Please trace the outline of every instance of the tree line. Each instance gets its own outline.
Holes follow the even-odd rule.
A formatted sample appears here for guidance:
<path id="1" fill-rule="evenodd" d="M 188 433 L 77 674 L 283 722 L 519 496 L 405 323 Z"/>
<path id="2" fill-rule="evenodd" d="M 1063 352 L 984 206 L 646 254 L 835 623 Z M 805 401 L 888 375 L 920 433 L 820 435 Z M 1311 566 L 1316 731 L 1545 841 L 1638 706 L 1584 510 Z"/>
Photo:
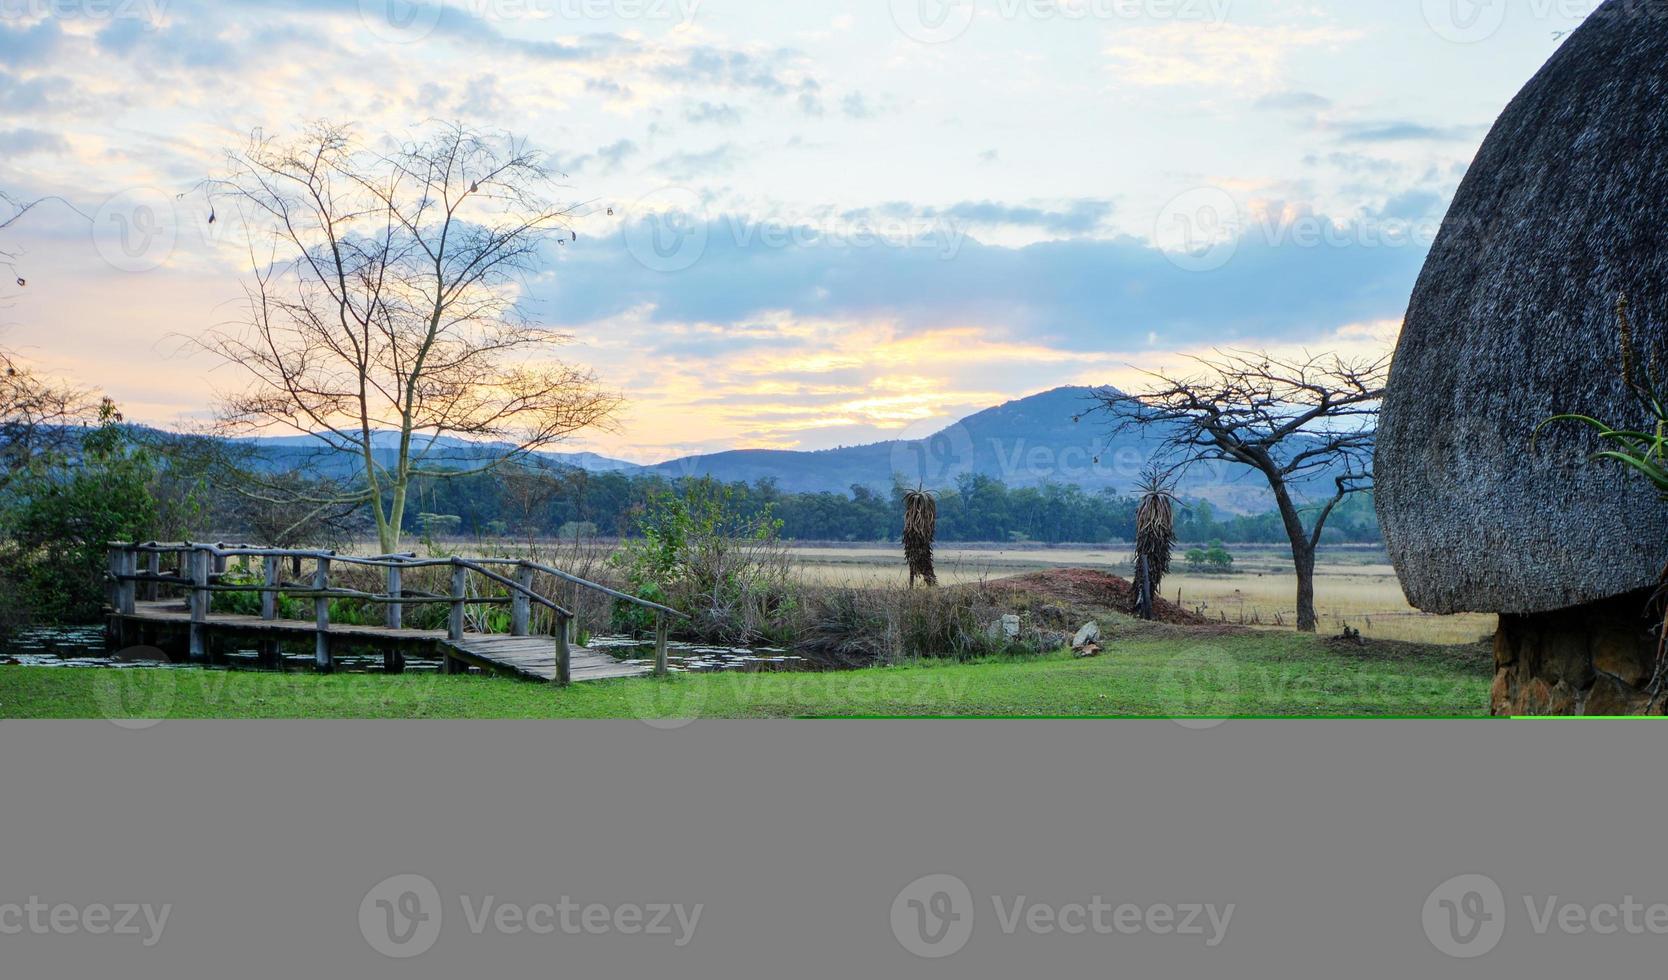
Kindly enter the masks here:
<path id="1" fill-rule="evenodd" d="M 513 469 L 441 480 L 418 480 L 412 489 L 416 512 L 409 517 L 408 533 L 438 532 L 469 537 L 578 535 L 622 538 L 632 536 L 637 519 L 657 495 L 678 490 L 693 481 L 617 473 Z M 939 493 L 937 538 L 949 542 L 1033 542 L 1050 544 L 1133 540 L 1138 502 L 1134 496 L 1109 489 L 1089 491 L 1075 485 L 1011 487 L 987 475 L 964 475 L 954 488 Z M 884 493 L 856 484 L 846 492 L 786 492 L 770 481 L 728 483 L 735 506 L 745 514 L 769 514 L 782 523 L 781 537 L 798 541 L 893 542 L 900 540 L 903 520 L 902 484 Z M 1281 543 L 1287 540 L 1284 524 L 1277 511 L 1251 515 L 1222 512 L 1207 501 L 1184 502 L 1178 513 L 1177 534 L 1183 542 Z M 1362 494 L 1335 508 L 1324 535 L 1325 543 L 1376 543 L 1381 540 L 1370 496 Z"/>

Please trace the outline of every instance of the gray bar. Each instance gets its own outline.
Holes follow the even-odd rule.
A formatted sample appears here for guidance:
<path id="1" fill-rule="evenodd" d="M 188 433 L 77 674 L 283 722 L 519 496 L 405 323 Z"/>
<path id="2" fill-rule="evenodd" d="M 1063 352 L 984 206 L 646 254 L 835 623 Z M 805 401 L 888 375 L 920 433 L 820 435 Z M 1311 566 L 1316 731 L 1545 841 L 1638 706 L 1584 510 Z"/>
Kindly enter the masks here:
<path id="1" fill-rule="evenodd" d="M 1544 977 L 1654 968 L 1668 939 L 1643 929 L 1668 889 L 1655 842 L 1661 825 L 1658 752 L 1648 723 L 1230 721 L 1204 730 L 1168 722 L 918 721 L 699 721 L 678 729 L 622 722 L 168 722 L 1 722 L 0 929 L 17 923 L 31 897 L 63 911 L 65 931 L 0 933 L 0 964 L 17 977 L 703 977 L 1061 976 Z M 116 906 L 168 910 L 161 934 L 87 935 Z M 1631 896 L 1641 908 L 1634 934 L 1607 910 Z M 646 929 L 660 908 L 667 932 Z M 1175 933 L 1187 917 L 1203 931 Z"/>

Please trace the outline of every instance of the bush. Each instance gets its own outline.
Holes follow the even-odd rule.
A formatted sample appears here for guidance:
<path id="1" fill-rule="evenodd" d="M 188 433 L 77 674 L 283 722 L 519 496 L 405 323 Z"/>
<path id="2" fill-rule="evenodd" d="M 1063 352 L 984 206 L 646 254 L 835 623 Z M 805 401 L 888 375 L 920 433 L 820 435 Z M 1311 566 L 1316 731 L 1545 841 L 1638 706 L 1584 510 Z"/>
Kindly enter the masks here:
<path id="1" fill-rule="evenodd" d="M 787 638 L 797 603 L 791 581 L 792 558 L 780 539 L 781 522 L 773 517 L 768 506 L 756 512 L 743 509 L 733 488 L 707 478 L 685 482 L 679 492 L 663 491 L 653 494 L 636 521 L 641 537 L 628 541 L 615 559 L 632 594 L 676 608 L 691 619 L 678 625 L 681 631 L 704 641 L 743 644 Z M 647 611 L 624 602 L 616 604 L 614 624 L 617 629 L 643 630 L 653 617 Z"/>
<path id="2" fill-rule="evenodd" d="M 1195 548 L 1188 550 L 1184 556 L 1190 571 L 1210 573 L 1226 573 L 1232 571 L 1233 557 L 1220 540 L 1215 540 L 1206 548 Z"/>
<path id="3" fill-rule="evenodd" d="M 142 540 L 154 531 L 159 509 L 151 488 L 160 470 L 150 450 L 133 442 L 112 402 L 106 399 L 100 409 L 98 423 L 65 456 L 35 460 L 7 486 L 7 498 L 0 510 L 5 540 L 0 550 L 0 624 L 24 622 L 79 623 L 98 620 L 105 600 L 109 540 Z"/>

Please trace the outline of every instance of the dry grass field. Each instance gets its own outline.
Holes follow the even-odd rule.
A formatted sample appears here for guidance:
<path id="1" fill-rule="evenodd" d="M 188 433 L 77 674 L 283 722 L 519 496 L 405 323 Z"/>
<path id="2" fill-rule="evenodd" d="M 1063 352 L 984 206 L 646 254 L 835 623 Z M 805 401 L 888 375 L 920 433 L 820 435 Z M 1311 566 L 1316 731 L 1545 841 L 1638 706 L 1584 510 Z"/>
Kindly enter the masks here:
<path id="1" fill-rule="evenodd" d="M 1347 623 L 1368 638 L 1439 644 L 1471 644 L 1494 633 L 1496 616 L 1477 614 L 1438 617 L 1409 607 L 1385 552 L 1380 547 L 1347 545 L 1323 547 L 1317 564 L 1317 609 L 1323 633 L 1340 634 Z M 1236 561 L 1231 574 L 1199 574 L 1187 572 L 1181 545 L 1163 587 L 1164 597 L 1208 618 L 1271 628 L 1290 627 L 1295 621 L 1295 576 L 1288 550 L 1278 545 L 1229 545 Z M 1051 568 L 1085 567 L 1127 577 L 1131 574 L 1131 552 L 1128 544 L 1051 546 L 1018 544 L 953 544 L 934 549 L 939 580 L 945 584 L 972 582 Z M 902 586 L 908 579 L 900 545 L 895 544 L 797 544 L 790 547 L 803 582 L 822 585 Z M 618 542 L 600 541 L 545 543 L 535 547 L 536 557 L 586 576 L 608 577 L 607 560 Z M 516 553 L 523 549 L 480 543 L 450 542 L 444 548 L 462 553 Z"/>
<path id="2" fill-rule="evenodd" d="M 1317 568 L 1317 608 L 1323 632 L 1340 633 L 1347 623 L 1371 638 L 1445 644 L 1471 643 L 1494 632 L 1496 618 L 1490 615 L 1433 616 L 1410 608 L 1382 549 L 1343 546 L 1323 549 Z M 1296 581 L 1289 555 L 1276 545 L 1233 546 L 1236 572 L 1220 576 L 1187 573 L 1179 552 L 1174 571 L 1164 582 L 1163 595 L 1192 611 L 1231 622 L 1276 627 L 1294 623 Z M 1132 558 L 1127 547 L 945 546 L 936 550 L 939 579 L 946 583 L 975 581 L 1055 567 L 1089 567 L 1128 577 Z M 878 585 L 903 584 L 908 578 L 899 549 L 887 546 L 840 545 L 795 547 L 804 579 L 819 584 Z"/>

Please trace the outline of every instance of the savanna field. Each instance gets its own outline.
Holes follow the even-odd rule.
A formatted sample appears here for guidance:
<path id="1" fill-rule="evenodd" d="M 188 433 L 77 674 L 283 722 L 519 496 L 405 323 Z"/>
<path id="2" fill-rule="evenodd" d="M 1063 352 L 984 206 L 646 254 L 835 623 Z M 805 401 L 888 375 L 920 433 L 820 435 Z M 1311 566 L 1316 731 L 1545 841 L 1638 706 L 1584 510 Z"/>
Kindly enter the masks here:
<path id="1" fill-rule="evenodd" d="M 1493 617 L 1436 617 L 1409 610 L 1381 553 L 1369 548 L 1338 548 L 1324 554 L 1316 581 L 1321 632 L 1311 637 L 1290 631 L 1293 576 L 1276 549 L 1234 548 L 1236 572 L 1218 575 L 1181 570 L 1165 580 L 1164 593 L 1187 622 L 1147 623 L 1054 584 L 1096 569 L 1092 582 L 1128 572 L 1129 556 L 1120 548 L 975 546 L 939 550 L 940 595 L 1007 595 L 1024 620 L 1045 620 L 1060 631 L 1038 631 L 1039 652 L 1025 655 L 968 653 L 958 658 L 904 656 L 882 666 L 790 672 L 675 672 L 670 678 L 587 682 L 562 689 L 490 676 L 388 675 L 140 667 L 125 669 L 23 666 L 0 667 L 0 717 L 617 717 L 657 719 L 712 717 L 1155 717 L 1216 718 L 1246 716 L 1467 717 L 1487 715 L 1493 655 L 1485 642 Z M 906 574 L 892 547 L 800 546 L 792 549 L 795 574 L 805 589 L 894 597 L 927 594 L 902 590 Z M 1082 620 L 1102 630 L 1099 655 L 1079 658 L 1063 640 Z M 1361 631 L 1361 639 L 1343 639 L 1344 625 Z"/>

